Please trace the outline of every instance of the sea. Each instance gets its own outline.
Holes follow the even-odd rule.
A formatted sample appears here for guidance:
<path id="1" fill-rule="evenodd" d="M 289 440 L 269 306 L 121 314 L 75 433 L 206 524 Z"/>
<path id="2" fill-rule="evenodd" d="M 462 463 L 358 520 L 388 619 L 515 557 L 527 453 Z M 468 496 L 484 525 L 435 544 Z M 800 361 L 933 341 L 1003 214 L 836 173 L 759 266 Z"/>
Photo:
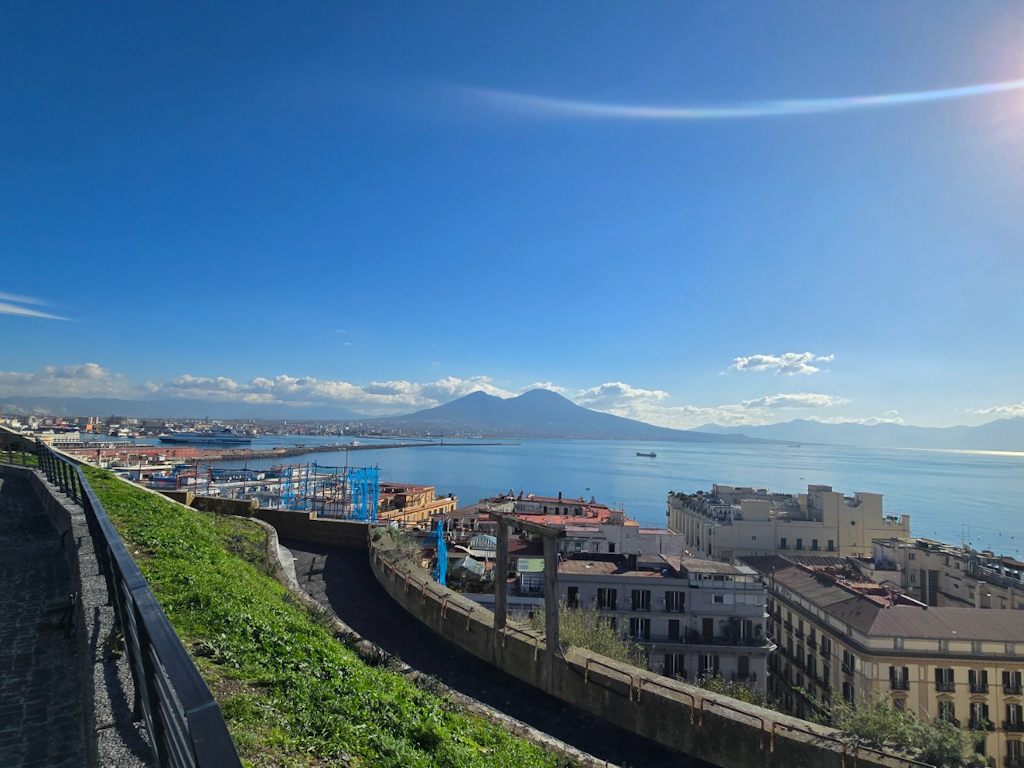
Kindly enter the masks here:
<path id="1" fill-rule="evenodd" d="M 785 493 L 805 492 L 809 484 L 826 485 L 849 496 L 857 492 L 881 493 L 886 514 L 910 514 L 912 534 L 958 545 L 962 543 L 1021 559 L 1024 548 L 1024 453 L 859 448 L 827 445 L 669 443 L 608 440 L 521 440 L 498 445 L 462 440 L 465 444 L 348 451 L 348 462 L 355 467 L 377 466 L 382 480 L 435 486 L 439 495 L 455 494 L 462 506 L 502 492 L 590 498 L 622 510 L 645 527 L 665 527 L 668 492 L 710 490 L 713 483 L 765 487 Z M 350 441 L 346 438 L 295 435 L 257 438 L 252 448 L 301 443 L 310 446 Z M 345 466 L 346 452 L 315 452 L 284 460 L 296 464 L 316 463 L 328 467 Z M 246 462 L 252 468 L 268 468 L 282 459 L 263 459 Z M 217 466 L 242 466 L 245 462 L 220 462 Z M 636 453 L 656 453 L 655 457 L 640 456 Z M 363 443 L 384 441 L 368 438 Z"/>

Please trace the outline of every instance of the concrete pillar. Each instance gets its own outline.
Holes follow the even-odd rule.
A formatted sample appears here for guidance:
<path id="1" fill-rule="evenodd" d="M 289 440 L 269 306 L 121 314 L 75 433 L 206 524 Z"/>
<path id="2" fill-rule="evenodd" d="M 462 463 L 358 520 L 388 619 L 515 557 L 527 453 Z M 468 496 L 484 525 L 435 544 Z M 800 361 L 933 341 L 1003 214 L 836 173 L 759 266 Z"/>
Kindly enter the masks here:
<path id="1" fill-rule="evenodd" d="M 545 622 L 546 636 L 545 675 L 547 690 L 550 694 L 553 690 L 553 675 L 555 654 L 559 651 L 559 601 L 557 593 L 557 539 L 551 536 L 545 536 L 543 540 L 545 583 Z"/>
<path id="2" fill-rule="evenodd" d="M 499 521 L 496 548 L 496 559 L 494 576 L 495 582 L 495 603 L 494 616 L 495 638 L 496 642 L 500 642 L 500 634 L 506 625 L 507 611 L 507 584 L 508 562 L 508 527 L 504 521 Z"/>

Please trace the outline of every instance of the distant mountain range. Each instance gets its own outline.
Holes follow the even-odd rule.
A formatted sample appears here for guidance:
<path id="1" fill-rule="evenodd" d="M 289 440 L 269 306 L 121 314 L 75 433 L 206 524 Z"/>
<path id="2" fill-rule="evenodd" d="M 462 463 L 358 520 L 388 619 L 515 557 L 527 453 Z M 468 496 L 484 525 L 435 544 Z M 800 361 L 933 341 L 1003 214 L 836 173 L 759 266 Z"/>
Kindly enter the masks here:
<path id="1" fill-rule="evenodd" d="M 869 448 L 924 448 L 974 450 L 1024 451 L 1024 417 L 1001 419 L 977 426 L 931 428 L 886 423 L 870 426 L 852 423 L 834 424 L 803 420 L 753 427 L 726 427 L 710 423 L 692 430 L 670 429 L 587 409 L 550 390 L 536 389 L 512 398 L 500 398 L 477 391 L 441 406 L 406 415 L 368 418 L 341 407 L 322 405 L 298 406 L 176 399 L 134 400 L 103 398 L 41 397 L 16 396 L 0 399 L 0 406 L 7 415 L 110 416 L 175 419 L 184 418 L 357 421 L 366 425 L 448 435 L 476 435 L 507 438 L 520 437 L 651 440 L 656 441 L 736 443 L 778 442 L 853 445 Z"/>
<path id="2" fill-rule="evenodd" d="M 1024 416 L 993 421 L 977 426 L 956 426 L 944 428 L 931 428 L 888 423 L 873 425 L 851 423 L 833 424 L 809 420 L 800 420 L 754 427 L 725 427 L 715 424 L 707 424 L 697 428 L 698 432 L 722 435 L 745 435 L 793 443 L 818 443 L 852 445 L 869 448 L 919 448 L 969 450 L 1024 451 Z"/>
<path id="3" fill-rule="evenodd" d="M 215 402 L 189 399 L 137 400 L 101 398 L 13 396 L 0 399 L 0 406 L 6 415 L 97 416 L 114 416 L 134 418 L 243 419 L 354 420 L 362 417 L 345 408 L 324 405 L 310 406 L 219 401 Z"/>
<path id="4" fill-rule="evenodd" d="M 740 435 L 705 433 L 659 427 L 642 422 L 584 408 L 549 390 L 535 389 L 513 398 L 501 398 L 477 391 L 443 405 L 406 415 L 361 421 L 366 424 L 412 431 L 497 437 L 653 440 L 657 441 L 754 443 L 770 441 Z"/>

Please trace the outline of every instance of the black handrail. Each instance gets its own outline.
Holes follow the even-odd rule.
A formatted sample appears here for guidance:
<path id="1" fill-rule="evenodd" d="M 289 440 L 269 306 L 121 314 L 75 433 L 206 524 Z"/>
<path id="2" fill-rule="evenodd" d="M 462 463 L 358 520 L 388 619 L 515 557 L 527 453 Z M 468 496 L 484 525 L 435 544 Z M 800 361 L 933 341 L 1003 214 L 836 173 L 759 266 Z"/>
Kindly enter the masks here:
<path id="1" fill-rule="evenodd" d="M 136 715 L 144 718 L 157 761 L 160 767 L 232 768 L 241 764 L 220 709 L 98 499 L 78 466 L 40 442 L 36 445 L 40 466 L 47 478 L 83 508 L 95 546 L 99 566 L 107 581 L 108 593 L 121 628 L 136 690 Z"/>

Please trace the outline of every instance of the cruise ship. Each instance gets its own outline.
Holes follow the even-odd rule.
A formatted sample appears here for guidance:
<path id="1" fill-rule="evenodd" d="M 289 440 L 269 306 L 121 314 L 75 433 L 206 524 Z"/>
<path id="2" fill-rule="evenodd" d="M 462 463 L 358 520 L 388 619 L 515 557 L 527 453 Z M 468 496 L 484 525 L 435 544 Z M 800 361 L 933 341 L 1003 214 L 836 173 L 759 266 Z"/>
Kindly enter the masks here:
<path id="1" fill-rule="evenodd" d="M 185 431 L 175 432 L 169 435 L 162 435 L 158 438 L 162 443 L 181 444 L 235 445 L 249 445 L 252 438 L 237 434 L 227 427 L 222 427 L 203 431 Z"/>

